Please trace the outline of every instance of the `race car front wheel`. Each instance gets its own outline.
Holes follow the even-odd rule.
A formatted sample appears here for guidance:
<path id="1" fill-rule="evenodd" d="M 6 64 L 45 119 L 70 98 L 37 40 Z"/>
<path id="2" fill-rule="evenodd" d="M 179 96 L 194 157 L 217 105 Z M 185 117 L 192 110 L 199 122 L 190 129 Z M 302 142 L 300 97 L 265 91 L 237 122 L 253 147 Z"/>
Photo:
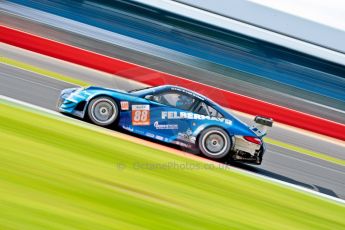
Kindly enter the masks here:
<path id="1" fill-rule="evenodd" d="M 229 136 L 223 129 L 215 127 L 211 127 L 204 130 L 201 134 L 198 140 L 199 149 L 203 155 L 211 159 L 220 159 L 226 156 L 228 153 L 231 147 L 231 140 Z"/>
<path id="2" fill-rule="evenodd" d="M 99 125 L 100 126 L 108 126 L 112 124 L 116 121 L 118 114 L 118 107 L 116 103 L 112 98 L 104 96 L 100 96 L 102 97 L 97 97 L 91 100 L 88 106 L 88 116 L 91 121 L 95 124 Z"/>

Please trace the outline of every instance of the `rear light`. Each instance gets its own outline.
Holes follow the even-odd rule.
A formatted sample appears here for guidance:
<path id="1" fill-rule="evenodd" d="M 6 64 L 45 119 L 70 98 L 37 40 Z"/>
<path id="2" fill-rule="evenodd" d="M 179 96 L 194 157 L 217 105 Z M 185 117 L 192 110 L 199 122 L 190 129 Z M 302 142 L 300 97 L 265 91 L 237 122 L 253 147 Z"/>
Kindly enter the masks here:
<path id="1" fill-rule="evenodd" d="M 250 136 L 244 136 L 244 139 L 250 142 L 255 144 L 260 145 L 262 144 L 262 142 L 259 138 Z"/>

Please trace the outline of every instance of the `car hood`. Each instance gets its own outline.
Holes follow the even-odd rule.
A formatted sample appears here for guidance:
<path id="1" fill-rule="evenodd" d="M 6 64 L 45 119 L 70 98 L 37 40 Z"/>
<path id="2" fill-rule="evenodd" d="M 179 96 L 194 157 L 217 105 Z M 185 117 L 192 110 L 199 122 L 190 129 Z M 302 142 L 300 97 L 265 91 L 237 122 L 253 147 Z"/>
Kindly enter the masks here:
<path id="1" fill-rule="evenodd" d="M 97 86 L 90 86 L 84 89 L 90 91 L 91 91 L 95 90 L 115 92 L 125 93 L 128 94 L 128 92 L 123 90 L 117 89 L 106 88 Z"/>

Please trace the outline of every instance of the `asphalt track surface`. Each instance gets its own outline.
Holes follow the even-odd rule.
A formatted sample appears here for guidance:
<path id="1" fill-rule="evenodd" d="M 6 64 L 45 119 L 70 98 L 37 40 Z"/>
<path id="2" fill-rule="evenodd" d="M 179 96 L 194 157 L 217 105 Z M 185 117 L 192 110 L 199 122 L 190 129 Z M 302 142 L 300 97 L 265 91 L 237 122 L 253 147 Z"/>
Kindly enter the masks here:
<path id="1" fill-rule="evenodd" d="M 345 200 L 345 167 L 273 145 L 268 145 L 268 150 L 264 157 L 264 163 L 260 166 L 255 166 L 240 164 L 235 164 L 234 166 L 253 172 L 301 186 Z M 0 64 L 0 94 L 49 109 L 54 110 L 59 92 L 63 89 L 74 85 L 28 71 L 4 64 Z M 120 78 L 51 58 L 35 54 L 2 44 L 0 45 L 0 55 L 35 65 L 41 67 L 67 75 L 84 80 L 87 80 L 93 84 L 109 86 L 116 88 L 129 89 L 139 87 L 136 83 L 126 81 Z M 289 143 L 316 151 L 322 152 L 329 155 L 343 159 L 345 158 L 345 146 L 342 142 L 336 143 L 301 132 L 278 125 L 271 130 L 270 137 L 281 141 L 285 139 Z M 247 120 L 246 116 L 240 118 Z"/>

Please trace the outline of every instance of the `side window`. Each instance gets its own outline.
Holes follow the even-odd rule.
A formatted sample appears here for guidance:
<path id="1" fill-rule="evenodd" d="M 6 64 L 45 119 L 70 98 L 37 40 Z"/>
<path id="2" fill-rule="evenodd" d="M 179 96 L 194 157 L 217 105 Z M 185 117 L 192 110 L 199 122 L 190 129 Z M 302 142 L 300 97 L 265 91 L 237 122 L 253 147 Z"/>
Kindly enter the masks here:
<path id="1" fill-rule="evenodd" d="M 199 104 L 195 110 L 195 113 L 207 116 L 209 116 L 209 112 L 207 108 L 207 105 L 203 102 L 199 103 Z"/>
<path id="2" fill-rule="evenodd" d="M 208 106 L 208 111 L 209 109 L 210 116 L 214 117 L 223 118 L 223 115 L 221 114 L 216 110 L 212 107 L 210 106 Z"/>
<path id="3" fill-rule="evenodd" d="M 187 95 L 174 92 L 166 92 L 168 93 L 163 93 L 156 95 L 154 95 L 153 100 L 159 103 L 174 107 L 184 110 L 189 110 L 192 106 L 194 104 L 195 100 L 194 98 Z"/>
<path id="4" fill-rule="evenodd" d="M 196 113 L 200 114 L 202 115 L 214 117 L 223 118 L 223 115 L 217 111 L 217 110 L 210 106 L 205 104 L 206 103 L 202 102 L 196 107 L 195 112 Z"/>

